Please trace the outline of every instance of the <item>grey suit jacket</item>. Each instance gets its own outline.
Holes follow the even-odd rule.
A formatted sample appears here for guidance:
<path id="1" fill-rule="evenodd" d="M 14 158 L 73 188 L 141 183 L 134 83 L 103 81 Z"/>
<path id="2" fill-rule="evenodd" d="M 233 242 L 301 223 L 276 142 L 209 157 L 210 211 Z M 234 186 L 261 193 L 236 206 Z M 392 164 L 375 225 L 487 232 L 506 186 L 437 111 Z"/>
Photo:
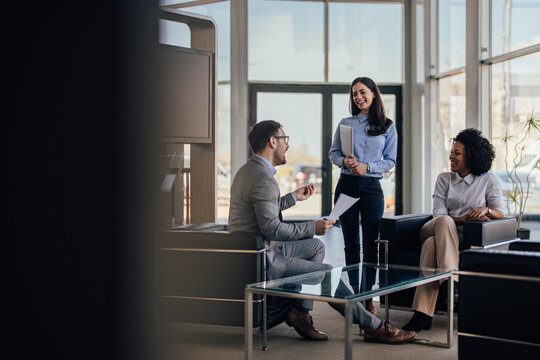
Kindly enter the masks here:
<path id="1" fill-rule="evenodd" d="M 252 156 L 245 165 L 240 168 L 233 181 L 231 188 L 229 216 L 227 227 L 229 231 L 243 231 L 262 234 L 265 242 L 267 261 L 267 279 L 279 278 L 285 270 L 285 260 L 282 249 L 282 241 L 291 241 L 313 237 L 315 233 L 315 226 L 314 222 L 285 223 L 280 220 L 280 211 L 295 205 L 294 199 L 290 193 L 281 197 L 278 185 L 266 163 L 260 157 Z"/>

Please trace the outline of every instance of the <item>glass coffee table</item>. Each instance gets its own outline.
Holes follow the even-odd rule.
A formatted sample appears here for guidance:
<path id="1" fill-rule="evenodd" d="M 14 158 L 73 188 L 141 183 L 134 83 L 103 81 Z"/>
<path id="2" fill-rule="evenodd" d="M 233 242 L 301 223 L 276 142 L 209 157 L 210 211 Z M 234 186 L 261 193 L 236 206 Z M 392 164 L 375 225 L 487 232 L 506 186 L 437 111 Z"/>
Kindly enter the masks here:
<path id="1" fill-rule="evenodd" d="M 428 345 L 450 348 L 452 344 L 453 322 L 453 279 L 451 270 L 447 270 L 396 265 L 380 265 L 369 263 L 363 263 L 342 267 L 337 267 L 329 270 L 310 273 L 247 285 L 245 289 L 245 359 L 252 359 L 253 351 L 253 294 L 263 294 L 263 307 L 262 346 L 266 351 L 266 295 L 338 303 L 343 304 L 345 309 L 344 321 L 345 327 L 345 359 L 352 360 L 352 317 L 351 304 L 355 302 L 370 299 L 377 296 L 383 296 L 430 282 L 449 279 L 447 308 L 448 324 L 446 343 L 429 340 L 416 339 L 412 342 Z M 388 305 L 385 312 L 386 321 L 389 316 Z"/>

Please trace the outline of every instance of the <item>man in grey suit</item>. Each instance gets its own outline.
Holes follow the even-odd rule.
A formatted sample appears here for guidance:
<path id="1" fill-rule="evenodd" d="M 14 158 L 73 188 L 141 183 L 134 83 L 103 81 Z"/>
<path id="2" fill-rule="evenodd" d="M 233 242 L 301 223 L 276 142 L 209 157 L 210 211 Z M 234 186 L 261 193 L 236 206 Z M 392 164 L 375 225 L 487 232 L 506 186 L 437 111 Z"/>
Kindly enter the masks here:
<path id="1" fill-rule="evenodd" d="M 281 211 L 295 205 L 296 201 L 304 201 L 312 195 L 315 187 L 311 184 L 300 188 L 281 197 L 278 185 L 274 177 L 276 171 L 274 167 L 286 163 L 286 153 L 288 149 L 288 139 L 280 123 L 272 120 L 264 120 L 255 125 L 249 133 L 249 141 L 254 155 L 238 171 L 232 183 L 228 227 L 228 231 L 244 231 L 262 234 L 265 239 L 267 262 L 267 279 L 276 279 L 321 270 L 332 269 L 330 265 L 323 263 L 325 252 L 324 244 L 313 235 L 323 235 L 334 225 L 334 220 L 318 220 L 305 222 L 289 223 L 282 222 Z M 412 340 L 416 334 L 398 329 L 388 322 L 384 323 L 373 314 L 365 310 L 358 301 L 352 308 L 354 321 L 364 330 L 364 340 L 396 344 Z M 289 326 L 293 326 L 300 336 L 313 340 L 325 340 L 329 338 L 326 334 L 315 329 L 309 312 L 313 307 L 313 300 L 294 300 L 283 319 Z M 350 290 L 341 282 L 337 291 L 350 294 Z M 343 315 L 344 309 L 342 304 L 329 304 Z"/>

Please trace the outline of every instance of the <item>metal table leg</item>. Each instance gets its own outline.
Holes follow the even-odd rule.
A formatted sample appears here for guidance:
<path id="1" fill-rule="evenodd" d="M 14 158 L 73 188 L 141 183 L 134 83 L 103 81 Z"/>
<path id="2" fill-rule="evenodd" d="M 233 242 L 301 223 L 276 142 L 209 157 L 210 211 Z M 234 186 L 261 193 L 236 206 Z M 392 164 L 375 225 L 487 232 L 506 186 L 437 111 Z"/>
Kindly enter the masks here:
<path id="1" fill-rule="evenodd" d="M 263 303 L 262 309 L 263 313 L 262 320 L 262 349 L 263 351 L 267 350 L 267 295 L 263 293 L 262 297 Z M 267 263 L 266 254 L 264 251 L 262 256 L 263 272 L 263 281 L 266 282 L 267 280 Z"/>
<path id="2" fill-rule="evenodd" d="M 447 329 L 447 338 L 446 342 L 435 341 L 431 340 L 416 338 L 412 341 L 414 343 L 433 346 L 447 348 L 451 348 L 452 344 L 453 327 L 454 299 L 454 294 L 453 296 L 454 288 L 453 278 L 451 274 L 448 278 L 448 288 L 447 311 L 448 326 Z"/>
<path id="3" fill-rule="evenodd" d="M 263 310 L 262 323 L 262 349 L 263 351 L 267 350 L 267 295 L 263 295 L 262 297 L 263 301 L 262 312 Z"/>
<path id="4" fill-rule="evenodd" d="M 246 289 L 245 292 L 245 315 L 244 313 L 245 319 L 245 360 L 251 360 L 253 356 L 253 293 Z"/>
<path id="5" fill-rule="evenodd" d="M 388 270 L 388 240 L 377 239 L 375 241 L 377 245 L 377 268 L 380 269 Z M 385 296 L 384 294 L 385 304 L 385 321 L 389 321 L 389 307 L 388 294 L 386 294 Z M 380 245 L 383 244 L 384 246 L 384 262 L 381 266 L 380 261 Z M 387 278 L 388 274 L 389 273 L 385 272 L 385 284 L 389 283 Z"/>
<path id="6" fill-rule="evenodd" d="M 450 348 L 452 347 L 453 332 L 454 318 L 453 314 L 454 312 L 454 285 L 453 274 L 448 279 L 448 296 L 447 303 L 448 307 L 447 311 L 448 317 L 448 322 L 447 343 L 447 347 Z"/>
<path id="7" fill-rule="evenodd" d="M 350 308 L 350 304 L 348 301 L 345 305 L 345 312 L 344 316 L 345 324 L 345 359 L 348 360 L 352 360 L 352 312 Z"/>
<path id="8" fill-rule="evenodd" d="M 389 301 L 387 293 L 385 296 L 384 294 L 385 302 L 385 321 L 388 322 L 389 320 Z"/>

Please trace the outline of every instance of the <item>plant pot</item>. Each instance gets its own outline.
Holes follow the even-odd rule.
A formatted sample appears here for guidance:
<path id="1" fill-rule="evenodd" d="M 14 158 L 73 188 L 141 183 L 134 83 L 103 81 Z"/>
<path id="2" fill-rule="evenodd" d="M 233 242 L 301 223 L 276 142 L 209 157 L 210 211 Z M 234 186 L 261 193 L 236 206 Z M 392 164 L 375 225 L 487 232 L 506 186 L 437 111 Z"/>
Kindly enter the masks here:
<path id="1" fill-rule="evenodd" d="M 519 228 L 517 231 L 517 237 L 523 240 L 527 240 L 530 239 L 530 229 L 524 228 Z"/>

